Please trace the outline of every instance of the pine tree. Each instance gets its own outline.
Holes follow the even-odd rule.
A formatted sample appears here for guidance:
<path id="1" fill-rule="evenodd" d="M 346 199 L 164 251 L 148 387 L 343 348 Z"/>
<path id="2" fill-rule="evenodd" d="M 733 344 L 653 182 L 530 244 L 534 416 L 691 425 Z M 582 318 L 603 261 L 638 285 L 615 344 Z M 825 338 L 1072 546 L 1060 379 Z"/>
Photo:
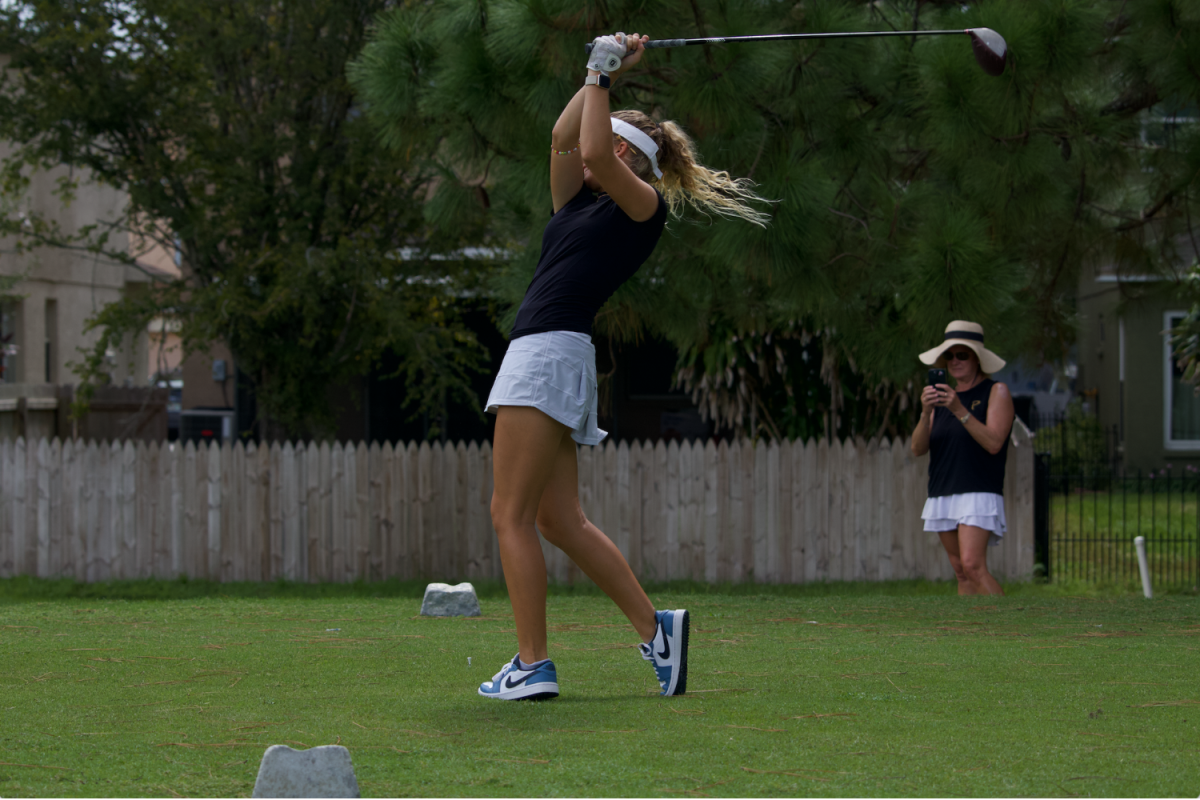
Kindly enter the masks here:
<path id="1" fill-rule="evenodd" d="M 1185 381 L 1195 384 L 1200 393 L 1200 264 L 1194 257 L 1189 270 L 1180 277 L 1181 249 L 1200 254 L 1200 209 L 1196 201 L 1200 180 L 1200 4 L 1159 1 L 1139 5 L 1122 39 L 1128 89 L 1117 106 L 1154 108 L 1144 127 L 1142 163 L 1144 172 L 1152 178 L 1146 204 L 1119 222 L 1118 227 L 1127 238 L 1152 247 L 1169 278 L 1179 281 L 1179 295 L 1192 305 L 1189 313 L 1172 333 L 1172 345 Z M 1131 272 L 1145 266 L 1141 261 L 1126 260 Z"/>
<path id="2" fill-rule="evenodd" d="M 617 28 L 658 38 L 778 32 L 992 27 L 1006 37 L 1011 54 L 1006 74 L 996 79 L 977 69 L 966 37 L 889 38 L 694 47 L 653 51 L 611 90 L 613 108 L 633 107 L 680 122 L 696 138 L 704 163 L 758 181 L 760 194 L 774 200 L 769 228 L 689 216 L 670 224 L 651 261 L 601 309 L 595 331 L 624 342 L 655 334 L 680 350 L 680 376 L 713 415 L 773 435 L 904 433 L 923 369 L 914 356 L 937 341 L 951 318 L 981 322 L 992 347 L 1011 357 L 1061 359 L 1074 337 L 1073 297 L 1082 266 L 1106 261 L 1159 269 L 1171 258 L 1161 234 L 1176 228 L 1194 178 L 1195 147 L 1147 156 L 1140 138 L 1142 113 L 1159 102 L 1194 98 L 1198 83 L 1195 4 L 1168 0 L 995 0 L 970 4 L 901 0 L 867 3 L 832 0 L 566 3 L 561 0 L 439 0 L 402 6 L 386 14 L 350 74 L 390 146 L 435 148 L 444 179 L 430 203 L 429 218 L 442 225 L 475 224 L 520 254 L 508 269 L 493 275 L 493 290 L 515 310 L 533 270 L 550 205 L 547 152 L 554 118 L 583 80 L 582 44 Z"/>

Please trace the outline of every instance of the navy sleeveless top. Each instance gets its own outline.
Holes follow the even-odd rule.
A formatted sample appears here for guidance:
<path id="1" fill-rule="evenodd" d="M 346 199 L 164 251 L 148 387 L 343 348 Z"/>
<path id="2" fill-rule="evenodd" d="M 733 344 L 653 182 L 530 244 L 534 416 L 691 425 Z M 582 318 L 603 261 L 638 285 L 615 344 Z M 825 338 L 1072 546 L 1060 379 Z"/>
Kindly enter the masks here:
<path id="1" fill-rule="evenodd" d="M 1008 443 L 994 456 L 975 440 L 949 409 L 938 406 L 935 410 L 930 437 L 930 453 L 928 497 L 937 497 L 966 493 L 984 492 L 1002 495 Z M 990 392 L 997 381 L 986 379 L 969 390 L 957 393 L 960 401 L 977 420 L 986 423 Z"/>
<path id="2" fill-rule="evenodd" d="M 570 331 L 590 335 L 595 314 L 621 284 L 630 278 L 651 255 L 665 226 L 668 206 L 658 192 L 658 206 L 653 216 L 644 222 L 634 222 L 606 193 L 597 197 L 585 184 L 576 196 L 554 214 L 544 230 L 541 254 L 536 270 L 517 315 L 510 339 L 550 331 Z"/>

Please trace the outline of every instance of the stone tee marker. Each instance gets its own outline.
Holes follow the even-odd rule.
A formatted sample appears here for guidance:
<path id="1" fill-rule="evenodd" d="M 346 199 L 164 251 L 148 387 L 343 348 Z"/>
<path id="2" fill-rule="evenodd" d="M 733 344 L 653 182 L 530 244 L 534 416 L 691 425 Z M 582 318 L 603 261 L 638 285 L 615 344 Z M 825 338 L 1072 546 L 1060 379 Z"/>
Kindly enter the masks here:
<path id="1" fill-rule="evenodd" d="M 430 583 L 426 589 L 420 614 L 426 616 L 481 616 L 481 611 L 473 585 L 467 581 L 453 586 L 443 583 Z"/>
<path id="2" fill-rule="evenodd" d="M 272 745 L 264 754 L 252 794 L 253 798 L 357 798 L 361 796 L 352 765 L 349 751 L 344 747 L 336 745 L 319 746 L 304 750 L 296 750 L 285 745 Z"/>

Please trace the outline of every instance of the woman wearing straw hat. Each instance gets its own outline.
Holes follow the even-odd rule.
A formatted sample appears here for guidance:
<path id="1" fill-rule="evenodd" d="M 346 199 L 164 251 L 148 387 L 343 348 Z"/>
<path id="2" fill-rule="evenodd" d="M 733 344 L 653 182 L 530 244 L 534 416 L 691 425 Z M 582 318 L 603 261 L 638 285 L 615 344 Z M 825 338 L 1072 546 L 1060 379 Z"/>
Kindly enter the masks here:
<path id="1" fill-rule="evenodd" d="M 987 568 L 987 547 L 998 545 L 1007 528 L 1002 497 L 1008 438 L 1014 421 L 1014 406 L 1007 386 L 988 377 L 1003 368 L 1006 362 L 984 346 L 983 328 L 974 322 L 952 321 L 945 330 L 944 342 L 918 355 L 923 364 L 945 368 L 955 385 L 941 384 L 926 386 L 922 393 L 922 414 L 912 436 L 911 448 L 915 457 L 930 453 L 928 498 L 922 513 L 926 530 L 938 533 L 957 578 L 959 595 L 1005 593 Z"/>

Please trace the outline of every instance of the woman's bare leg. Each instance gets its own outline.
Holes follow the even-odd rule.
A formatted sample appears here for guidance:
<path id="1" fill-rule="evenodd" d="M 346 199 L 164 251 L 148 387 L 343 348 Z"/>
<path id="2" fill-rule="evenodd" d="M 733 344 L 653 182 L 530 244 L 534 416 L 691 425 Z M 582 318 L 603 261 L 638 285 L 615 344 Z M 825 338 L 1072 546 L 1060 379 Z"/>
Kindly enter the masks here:
<path id="1" fill-rule="evenodd" d="M 494 492 L 491 504 L 492 522 L 497 534 L 499 550 L 514 616 L 521 660 L 529 664 L 548 657 L 545 613 L 547 578 L 545 562 L 535 524 L 539 503 L 555 469 L 561 442 L 570 440 L 567 427 L 534 407 L 504 406 L 498 409 L 493 447 Z"/>
<path id="2" fill-rule="evenodd" d="M 980 593 L 979 589 L 963 568 L 960 552 L 958 529 L 947 531 L 940 531 L 939 536 L 955 574 L 958 584 L 958 595 L 972 595 Z"/>
<path id="3" fill-rule="evenodd" d="M 983 528 L 959 524 L 958 529 L 958 543 L 963 570 L 979 590 L 977 594 L 1004 595 L 1003 589 L 987 569 L 987 549 L 991 533 Z"/>
<path id="4" fill-rule="evenodd" d="M 653 606 L 618 548 L 608 537 L 586 518 L 579 504 L 576 445 L 569 435 L 560 441 L 554 468 L 537 510 L 537 526 L 546 540 L 560 549 L 592 580 L 609 596 L 629 619 L 644 641 L 650 641 L 655 634 L 656 626 Z"/>

